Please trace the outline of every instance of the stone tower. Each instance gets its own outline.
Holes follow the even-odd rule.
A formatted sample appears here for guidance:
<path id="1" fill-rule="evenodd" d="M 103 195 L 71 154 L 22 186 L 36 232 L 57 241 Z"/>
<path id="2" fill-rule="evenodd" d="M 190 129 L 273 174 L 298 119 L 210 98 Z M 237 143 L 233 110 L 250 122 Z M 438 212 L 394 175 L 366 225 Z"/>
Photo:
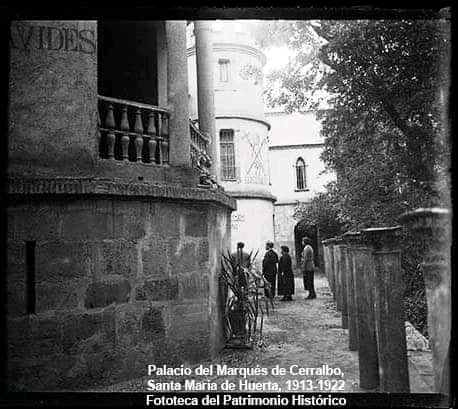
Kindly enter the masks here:
<path id="1" fill-rule="evenodd" d="M 260 251 L 256 261 L 261 261 L 264 250 L 265 240 L 274 240 L 274 207 L 275 197 L 271 194 L 268 159 L 268 136 L 270 125 L 265 119 L 264 114 L 262 79 L 262 70 L 265 63 L 265 56 L 255 45 L 254 39 L 250 32 L 254 23 L 249 21 L 226 20 L 214 22 L 212 26 L 216 129 L 219 146 L 219 181 L 228 193 L 236 199 L 238 209 L 232 213 L 232 236 L 231 249 L 235 249 L 237 241 L 243 241 L 247 250 Z M 192 27 L 188 27 L 188 64 L 190 117 L 198 122 L 196 74 L 196 54 Z"/>

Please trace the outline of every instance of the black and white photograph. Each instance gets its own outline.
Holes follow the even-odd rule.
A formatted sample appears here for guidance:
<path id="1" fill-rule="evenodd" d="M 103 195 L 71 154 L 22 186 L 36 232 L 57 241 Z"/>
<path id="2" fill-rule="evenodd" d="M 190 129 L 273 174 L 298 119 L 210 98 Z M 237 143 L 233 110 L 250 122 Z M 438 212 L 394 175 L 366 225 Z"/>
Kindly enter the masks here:
<path id="1" fill-rule="evenodd" d="M 5 145 L 6 258 L 4 280 L 5 393 L 0 405 L 57 406 L 85 405 L 303 407 L 452 407 L 452 277 L 451 8 L 405 10 L 240 8 L 142 8 L 131 14 L 128 8 L 115 7 L 104 13 L 16 13 L 8 21 L 7 141 Z"/>

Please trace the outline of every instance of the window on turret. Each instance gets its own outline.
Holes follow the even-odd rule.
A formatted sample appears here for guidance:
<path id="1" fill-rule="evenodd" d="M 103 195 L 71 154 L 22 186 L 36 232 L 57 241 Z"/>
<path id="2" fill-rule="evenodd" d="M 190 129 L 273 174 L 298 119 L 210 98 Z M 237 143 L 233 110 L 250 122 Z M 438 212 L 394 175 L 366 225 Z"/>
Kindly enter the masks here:
<path id="1" fill-rule="evenodd" d="M 219 70 L 219 81 L 222 82 L 229 82 L 230 76 L 230 60 L 228 59 L 220 59 L 218 60 Z"/>
<path id="2" fill-rule="evenodd" d="M 296 186 L 297 190 L 304 190 L 307 188 L 306 171 L 306 165 L 304 160 L 300 157 L 299 157 L 296 162 Z"/>
<path id="3" fill-rule="evenodd" d="M 236 179 L 235 157 L 234 140 L 234 129 L 220 129 L 220 150 L 221 172 L 221 179 L 227 181 Z"/>

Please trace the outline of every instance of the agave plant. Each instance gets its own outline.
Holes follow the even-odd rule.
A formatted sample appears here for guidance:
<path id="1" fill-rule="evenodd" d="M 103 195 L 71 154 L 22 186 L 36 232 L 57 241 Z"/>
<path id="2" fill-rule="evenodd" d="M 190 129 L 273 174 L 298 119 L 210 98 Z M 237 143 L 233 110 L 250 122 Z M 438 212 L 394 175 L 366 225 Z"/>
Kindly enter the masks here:
<path id="1" fill-rule="evenodd" d="M 263 324 L 265 315 L 269 315 L 274 306 L 272 297 L 269 296 L 270 292 L 270 284 L 256 268 L 252 262 L 249 267 L 242 266 L 236 258 L 227 250 L 227 254 L 223 254 L 222 259 L 222 263 L 221 276 L 228 289 L 225 307 L 225 324 L 226 338 L 228 341 L 228 346 L 237 347 L 248 347 L 253 341 L 256 336 L 262 337 Z M 249 257 L 253 262 L 257 254 L 252 258 L 252 251 Z"/>

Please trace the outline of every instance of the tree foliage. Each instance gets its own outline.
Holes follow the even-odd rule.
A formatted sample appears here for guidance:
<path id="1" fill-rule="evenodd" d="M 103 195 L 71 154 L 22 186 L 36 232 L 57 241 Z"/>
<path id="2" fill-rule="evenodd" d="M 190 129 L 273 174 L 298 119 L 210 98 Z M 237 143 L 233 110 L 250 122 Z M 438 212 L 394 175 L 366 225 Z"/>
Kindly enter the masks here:
<path id="1" fill-rule="evenodd" d="M 266 95 L 269 105 L 280 105 L 291 111 L 323 107 L 323 90 L 327 94 L 326 108 L 319 111 L 325 144 L 322 158 L 328 167 L 336 173 L 338 182 L 334 188 L 338 193 L 343 218 L 355 228 L 368 226 L 393 224 L 403 211 L 433 205 L 447 205 L 448 182 L 448 141 L 445 136 L 447 125 L 443 95 L 450 75 L 448 64 L 449 37 L 441 19 L 425 20 L 374 20 L 277 22 L 270 30 L 284 33 L 279 39 L 286 38 L 288 45 L 297 52 L 284 69 L 272 72 L 267 79 Z"/>
<path id="2" fill-rule="evenodd" d="M 327 193 L 319 193 L 315 196 L 310 204 L 298 203 L 295 210 L 294 218 L 298 220 L 307 220 L 309 224 L 317 226 L 319 230 L 321 239 L 325 239 L 337 236 L 346 231 L 348 227 L 344 215 L 342 214 L 335 182 L 332 182 L 327 185 Z"/>

